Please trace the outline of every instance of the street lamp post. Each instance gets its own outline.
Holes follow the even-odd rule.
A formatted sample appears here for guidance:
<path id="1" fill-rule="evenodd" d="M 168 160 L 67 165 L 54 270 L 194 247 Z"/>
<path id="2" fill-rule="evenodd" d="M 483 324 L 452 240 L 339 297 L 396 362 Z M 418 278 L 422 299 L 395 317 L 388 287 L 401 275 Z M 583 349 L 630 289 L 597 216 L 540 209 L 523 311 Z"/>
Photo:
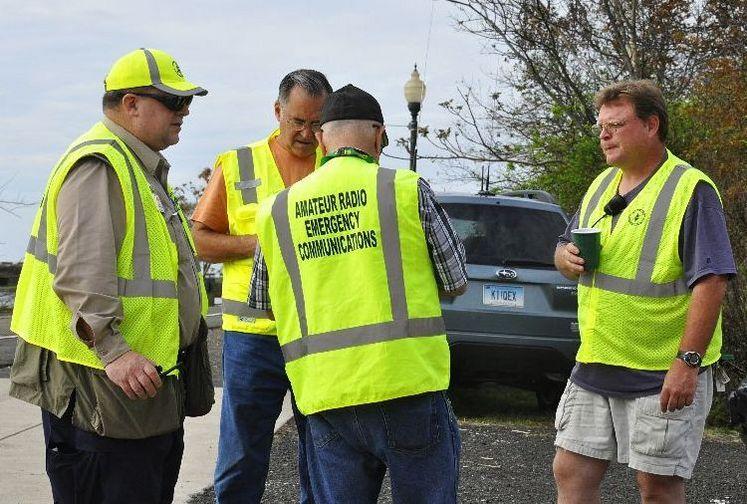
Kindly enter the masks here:
<path id="1" fill-rule="evenodd" d="M 417 119 L 421 106 L 422 101 L 424 100 L 426 87 L 424 82 L 420 79 L 416 63 L 411 77 L 405 85 L 404 90 L 405 97 L 412 118 L 409 124 L 410 136 L 410 169 L 416 172 L 417 152 Z"/>

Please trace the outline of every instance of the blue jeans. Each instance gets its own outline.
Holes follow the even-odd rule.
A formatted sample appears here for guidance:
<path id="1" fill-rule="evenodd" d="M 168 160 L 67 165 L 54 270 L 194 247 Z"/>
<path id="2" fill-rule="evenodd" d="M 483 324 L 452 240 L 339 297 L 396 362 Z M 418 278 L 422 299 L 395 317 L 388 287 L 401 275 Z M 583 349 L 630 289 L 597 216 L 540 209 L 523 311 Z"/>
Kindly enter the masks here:
<path id="1" fill-rule="evenodd" d="M 223 377 L 224 385 L 217 460 L 215 472 L 215 494 L 219 504 L 246 503 L 259 503 L 264 492 L 268 469 L 275 422 L 280 414 L 284 397 L 289 389 L 289 382 L 285 373 L 283 356 L 276 337 L 225 331 L 223 342 Z M 300 478 L 300 503 L 312 503 L 305 449 L 306 418 L 297 411 L 294 400 L 293 405 L 295 419 L 299 435 L 298 463 Z"/>
<path id="2" fill-rule="evenodd" d="M 390 475 L 393 503 L 418 504 L 456 503 L 461 442 L 456 419 L 444 392 L 434 392 L 377 403 L 331 410 L 310 415 L 307 419 L 307 454 L 315 501 L 322 504 L 347 503 L 376 503 L 387 467 Z"/>

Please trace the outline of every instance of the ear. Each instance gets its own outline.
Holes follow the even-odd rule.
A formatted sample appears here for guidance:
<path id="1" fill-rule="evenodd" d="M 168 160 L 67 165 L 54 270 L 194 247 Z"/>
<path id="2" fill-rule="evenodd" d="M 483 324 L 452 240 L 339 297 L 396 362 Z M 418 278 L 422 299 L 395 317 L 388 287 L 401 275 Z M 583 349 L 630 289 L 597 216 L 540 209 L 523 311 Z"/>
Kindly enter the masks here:
<path id="1" fill-rule="evenodd" d="M 279 101 L 276 101 L 274 104 L 274 110 L 275 116 L 277 121 L 280 122 L 281 107 Z"/>
<path id="2" fill-rule="evenodd" d="M 660 124 L 660 120 L 658 116 L 652 114 L 646 121 L 646 126 L 648 127 L 650 136 L 658 136 L 658 132 Z"/>
<path id="3" fill-rule="evenodd" d="M 322 154 L 326 156 L 328 151 L 328 150 L 324 142 L 323 135 L 323 131 L 319 131 L 314 133 L 316 139 L 319 146 L 322 151 Z"/>
<path id="4" fill-rule="evenodd" d="M 121 109 L 126 115 L 131 116 L 137 116 L 139 113 L 139 104 L 138 97 L 132 94 L 126 94 L 121 101 Z"/>
<path id="5" fill-rule="evenodd" d="M 383 139 L 385 134 L 385 126 L 382 125 L 380 128 L 375 129 L 376 134 L 375 135 L 375 152 L 378 154 L 375 156 L 377 160 L 383 151 L 384 145 Z"/>

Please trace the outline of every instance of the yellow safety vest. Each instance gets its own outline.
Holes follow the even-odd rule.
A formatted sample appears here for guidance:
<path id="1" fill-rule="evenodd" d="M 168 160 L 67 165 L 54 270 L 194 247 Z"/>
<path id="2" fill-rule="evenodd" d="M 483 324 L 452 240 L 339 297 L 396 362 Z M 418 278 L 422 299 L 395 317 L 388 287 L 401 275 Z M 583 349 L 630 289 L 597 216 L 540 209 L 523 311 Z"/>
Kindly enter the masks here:
<path id="1" fill-rule="evenodd" d="M 216 161 L 216 166 L 220 163 L 226 188 L 229 231 L 230 235 L 256 235 L 255 218 L 259 202 L 286 188 L 269 146 L 269 141 L 281 133 L 277 129 L 266 138 L 244 147 L 220 154 Z M 246 303 L 248 295 L 254 259 L 252 257 L 223 262 L 222 296 L 223 330 L 270 335 L 276 335 L 275 323 L 267 318 L 265 313 L 251 310 Z M 317 149 L 315 168 L 319 166 L 321 151 Z"/>
<path id="2" fill-rule="evenodd" d="M 601 250 L 599 267 L 592 272 L 582 274 L 579 280 L 579 307 L 578 311 L 581 343 L 576 360 L 585 363 L 599 363 L 643 370 L 667 370 L 678 352 L 691 299 L 678 249 L 678 241 L 681 225 L 696 184 L 702 180 L 716 188 L 708 177 L 667 151 L 667 159 L 618 218 L 613 231 L 610 217 L 602 218 L 597 226 L 601 231 Z M 615 167 L 606 170 L 592 183 L 583 199 L 579 215 L 579 227 L 588 227 L 604 215 L 603 207 L 616 193 L 623 172 Z M 720 317 L 703 360 L 705 366 L 719 360 L 722 337 Z"/>
<path id="3" fill-rule="evenodd" d="M 310 176 L 262 203 L 257 217 L 258 235 L 270 277 L 269 292 L 278 326 L 278 336 L 299 410 L 306 414 L 347 406 L 378 402 L 447 388 L 449 381 L 449 352 L 433 268 L 418 211 L 417 174 L 406 170 L 383 169 L 360 158 L 347 156 L 333 158 Z"/>
<path id="4" fill-rule="evenodd" d="M 56 166 L 49 179 L 42 202 L 35 218 L 16 293 L 11 329 L 27 342 L 54 351 L 59 359 L 102 370 L 102 363 L 94 351 L 78 338 L 71 327 L 72 313 L 53 290 L 58 244 L 56 205 L 59 192 L 70 169 L 83 157 L 92 156 L 103 158 L 112 166 L 120 183 L 124 199 L 126 228 L 123 242 L 117 259 L 118 291 L 123 310 L 123 318 L 119 330 L 130 347 L 166 369 L 176 364 L 179 347 L 179 325 L 177 289 L 178 261 L 177 246 L 171 239 L 165 219 L 157 207 L 156 201 L 140 162 L 123 141 L 101 123 L 97 123 L 86 133 L 73 142 Z M 207 309 L 207 300 L 201 276 L 199 282 L 203 315 Z M 187 222 L 177 205 L 177 209 L 190 244 L 194 248 Z"/>

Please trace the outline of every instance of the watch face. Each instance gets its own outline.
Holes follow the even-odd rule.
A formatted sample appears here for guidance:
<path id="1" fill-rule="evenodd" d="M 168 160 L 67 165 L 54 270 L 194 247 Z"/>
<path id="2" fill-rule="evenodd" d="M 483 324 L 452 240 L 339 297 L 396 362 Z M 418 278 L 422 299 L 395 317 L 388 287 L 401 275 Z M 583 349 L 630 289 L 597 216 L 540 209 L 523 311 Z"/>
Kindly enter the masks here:
<path id="1" fill-rule="evenodd" d="M 699 366 L 701 362 L 701 358 L 699 354 L 696 352 L 686 352 L 684 355 L 684 359 L 686 363 L 694 367 Z"/>

